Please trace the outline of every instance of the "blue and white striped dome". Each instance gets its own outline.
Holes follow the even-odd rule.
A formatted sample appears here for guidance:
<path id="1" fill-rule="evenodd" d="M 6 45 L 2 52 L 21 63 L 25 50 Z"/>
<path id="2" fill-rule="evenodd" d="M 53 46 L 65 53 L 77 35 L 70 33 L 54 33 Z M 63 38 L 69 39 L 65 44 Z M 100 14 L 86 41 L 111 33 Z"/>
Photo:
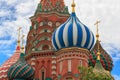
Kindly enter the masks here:
<path id="1" fill-rule="evenodd" d="M 52 40 L 53 47 L 57 50 L 64 48 L 71 47 L 77 47 L 84 48 L 90 50 L 92 49 L 94 45 L 94 40 L 95 42 L 94 37 L 93 33 L 90 31 L 90 29 L 80 22 L 75 13 L 73 12 L 66 22 L 56 29 L 57 30 L 53 33 Z"/>

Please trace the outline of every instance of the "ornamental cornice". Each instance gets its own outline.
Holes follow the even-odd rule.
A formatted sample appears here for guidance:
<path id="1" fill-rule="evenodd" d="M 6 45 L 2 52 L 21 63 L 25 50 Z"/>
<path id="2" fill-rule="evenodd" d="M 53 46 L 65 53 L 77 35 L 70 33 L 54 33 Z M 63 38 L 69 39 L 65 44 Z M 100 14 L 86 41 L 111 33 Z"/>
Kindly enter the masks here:
<path id="1" fill-rule="evenodd" d="M 47 17 L 51 16 L 52 13 L 55 17 L 56 16 L 60 18 L 65 17 L 69 17 L 71 15 L 69 14 L 62 14 L 57 12 L 51 11 L 53 12 L 39 12 L 35 15 L 29 18 L 32 20 L 33 20 L 37 18 L 42 15 L 46 15 L 44 16 Z"/>
<path id="2" fill-rule="evenodd" d="M 70 47 L 72 48 L 64 48 L 55 52 L 55 53 L 57 56 L 61 54 L 72 53 L 70 52 L 75 53 L 73 52 L 83 53 L 87 54 L 89 57 L 90 51 L 87 50 L 87 49 L 75 47 Z"/>

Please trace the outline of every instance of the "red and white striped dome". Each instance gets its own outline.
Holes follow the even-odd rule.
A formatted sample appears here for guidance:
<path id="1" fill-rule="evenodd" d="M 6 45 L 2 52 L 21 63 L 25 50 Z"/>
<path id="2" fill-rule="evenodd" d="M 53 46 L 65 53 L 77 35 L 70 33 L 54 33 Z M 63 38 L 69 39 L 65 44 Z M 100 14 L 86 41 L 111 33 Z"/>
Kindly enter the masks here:
<path id="1" fill-rule="evenodd" d="M 8 70 L 11 66 L 12 65 L 19 59 L 20 53 L 20 46 L 17 46 L 16 49 L 15 53 L 12 55 L 14 56 L 12 56 L 4 63 L 0 66 L 0 80 L 8 80 L 7 76 Z"/>

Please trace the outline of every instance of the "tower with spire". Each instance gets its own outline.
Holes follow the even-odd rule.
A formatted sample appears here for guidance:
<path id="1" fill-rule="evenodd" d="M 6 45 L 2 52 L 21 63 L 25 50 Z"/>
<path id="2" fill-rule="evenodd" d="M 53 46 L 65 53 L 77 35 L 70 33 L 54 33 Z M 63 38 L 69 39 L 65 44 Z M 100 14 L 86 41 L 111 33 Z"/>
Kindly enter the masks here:
<path id="1" fill-rule="evenodd" d="M 115 79 L 111 76 L 110 72 L 104 69 L 100 61 L 101 59 L 100 54 L 101 56 L 100 48 L 100 44 L 99 46 L 100 41 L 99 38 L 99 34 L 98 29 L 99 31 L 98 27 L 98 23 L 99 25 L 100 21 L 98 21 L 94 24 L 97 26 L 97 31 L 96 38 L 99 43 L 97 43 L 97 48 L 98 46 L 97 50 L 98 48 L 97 53 L 97 57 L 95 65 L 93 71 L 96 75 L 97 77 L 97 75 L 101 75 L 101 77 L 110 78 L 108 79 L 113 80 Z"/>
<path id="2" fill-rule="evenodd" d="M 51 50 L 53 49 L 51 40 L 53 31 L 57 29 L 56 28 L 66 21 L 69 16 L 68 7 L 66 6 L 65 5 L 63 0 L 41 0 L 40 3 L 39 3 L 35 13 L 34 16 L 30 17 L 31 20 L 31 24 L 29 32 L 27 37 L 26 54 L 29 54 L 33 52 L 33 53 L 37 51 L 38 52 L 40 52 L 42 50 Z"/>
<path id="3" fill-rule="evenodd" d="M 52 60 L 53 62 L 54 60 L 53 56 L 55 55 L 51 40 L 52 38 L 52 34 L 56 29 L 58 27 L 62 24 L 67 20 L 69 16 L 68 7 L 66 6 L 65 5 L 63 0 L 41 0 L 40 3 L 39 3 L 34 15 L 31 18 L 30 16 L 31 24 L 30 29 L 27 38 L 26 47 L 25 51 L 27 55 L 26 58 L 27 61 L 33 66 L 36 71 L 35 72 L 35 78 L 38 79 L 43 80 L 48 79 L 54 77 L 54 74 L 56 77 L 55 69 L 52 69 L 52 65 L 53 66 L 57 64 L 52 64 Z"/>
<path id="4" fill-rule="evenodd" d="M 75 4 L 74 0 L 73 1 L 73 2 L 71 6 L 72 8 L 72 12 L 69 18 L 68 19 L 63 25 L 59 26 L 53 34 L 52 40 L 53 46 L 56 51 L 55 53 L 56 57 L 56 70 L 57 78 L 55 79 L 62 80 L 78 80 L 79 78 L 79 73 L 78 66 L 88 67 L 88 62 L 90 51 L 94 45 L 94 36 L 91 30 L 79 20 L 76 14 L 75 9 Z"/>
<path id="5" fill-rule="evenodd" d="M 95 24 L 96 28 L 97 26 L 96 35 L 96 42 L 94 47 L 91 52 L 89 56 L 89 66 L 90 66 L 94 67 L 96 63 L 97 57 L 97 55 L 99 55 L 100 61 L 105 70 L 110 71 L 112 70 L 113 66 L 113 62 L 111 57 L 103 48 L 100 43 L 99 39 L 99 35 L 98 30 L 99 32 L 98 26 L 100 22 L 101 21 L 97 21 Z"/>
<path id="6" fill-rule="evenodd" d="M 3 64 L 2 65 L 1 67 L 0 65 L 0 80 L 8 80 L 7 73 L 8 73 L 8 69 L 18 60 L 21 52 L 21 48 L 20 44 L 21 40 L 20 39 L 20 35 L 21 27 L 19 27 L 17 31 L 18 31 L 18 37 L 16 49 L 13 55 Z"/>

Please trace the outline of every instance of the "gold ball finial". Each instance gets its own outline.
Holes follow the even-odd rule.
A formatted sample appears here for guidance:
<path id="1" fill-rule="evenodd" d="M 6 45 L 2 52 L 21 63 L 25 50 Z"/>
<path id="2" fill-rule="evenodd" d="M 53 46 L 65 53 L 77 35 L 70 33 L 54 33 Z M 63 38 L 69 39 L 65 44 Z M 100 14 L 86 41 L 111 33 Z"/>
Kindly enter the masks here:
<path id="1" fill-rule="evenodd" d="M 18 32 L 18 36 L 17 45 L 20 46 L 20 32 L 22 28 L 20 26 L 17 30 Z"/>
<path id="2" fill-rule="evenodd" d="M 72 8 L 72 12 L 75 12 L 75 4 L 74 0 L 73 1 L 73 2 L 71 6 Z"/>

